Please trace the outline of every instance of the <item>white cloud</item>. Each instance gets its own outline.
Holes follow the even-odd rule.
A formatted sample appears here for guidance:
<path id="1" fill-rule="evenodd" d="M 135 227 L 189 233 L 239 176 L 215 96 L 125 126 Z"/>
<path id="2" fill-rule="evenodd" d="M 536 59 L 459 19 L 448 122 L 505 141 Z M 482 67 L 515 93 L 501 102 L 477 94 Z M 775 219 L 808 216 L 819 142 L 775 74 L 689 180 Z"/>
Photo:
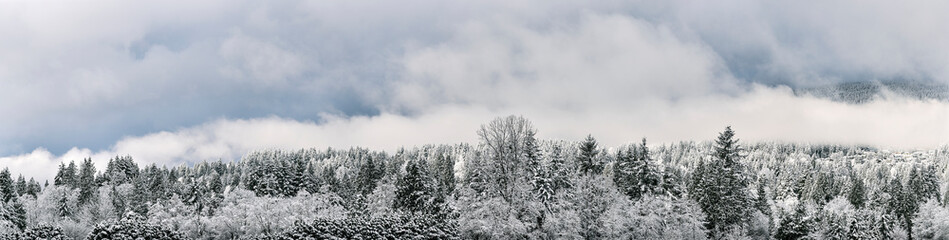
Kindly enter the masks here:
<path id="1" fill-rule="evenodd" d="M 409 52 L 403 60 L 407 82 L 395 82 L 397 108 L 414 110 L 435 104 L 462 103 L 494 107 L 527 106 L 542 108 L 573 108 L 579 110 L 598 105 L 633 106 L 649 102 L 654 99 L 670 99 L 697 97 L 734 88 L 735 82 L 730 78 L 716 54 L 700 44 L 685 42 L 676 37 L 665 27 L 618 15 L 585 14 L 577 24 L 554 26 L 542 29 L 531 29 L 515 21 L 475 23 L 464 26 L 452 40 L 437 46 Z"/>
<path id="2" fill-rule="evenodd" d="M 31 175 L 50 177 L 58 162 L 92 156 L 98 165 L 115 155 L 131 155 L 142 163 L 174 164 L 205 160 L 236 159 L 253 149 L 362 146 L 387 150 L 430 143 L 476 142 L 474 130 L 497 115 L 522 114 L 536 122 L 541 137 L 576 140 L 590 132 L 611 147 L 646 136 L 652 143 L 710 139 L 726 125 L 733 125 L 742 139 L 868 144 L 898 148 L 934 147 L 949 140 L 949 104 L 893 97 L 859 105 L 795 96 L 787 88 L 759 86 L 753 82 L 829 83 L 853 76 L 866 80 L 907 77 L 949 82 L 949 43 L 947 5 L 941 2 L 891 3 L 883 1 L 759 2 L 742 0 L 708 3 L 689 1 L 640 2 L 632 1 L 484 1 L 449 4 L 426 0 L 397 3 L 358 1 L 246 2 L 236 1 L 165 2 L 145 6 L 119 1 L 88 3 L 0 2 L 0 98 L 0 145 L 17 144 L 25 138 L 45 145 L 68 137 L 73 148 L 61 156 L 27 143 L 27 153 L 0 159 L 0 164 Z M 346 104 L 367 104 L 377 116 L 350 116 Z M 89 147 L 81 139 L 98 139 L 102 147 Z"/>

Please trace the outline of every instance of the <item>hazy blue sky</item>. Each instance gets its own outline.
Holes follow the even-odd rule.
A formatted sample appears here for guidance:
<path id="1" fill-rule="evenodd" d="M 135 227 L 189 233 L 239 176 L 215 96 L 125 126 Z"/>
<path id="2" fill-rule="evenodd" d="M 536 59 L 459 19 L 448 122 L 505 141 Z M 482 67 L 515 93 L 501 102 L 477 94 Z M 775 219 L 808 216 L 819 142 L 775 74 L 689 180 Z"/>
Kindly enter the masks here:
<path id="1" fill-rule="evenodd" d="M 934 147 L 949 140 L 949 104 L 893 97 L 858 106 L 790 94 L 790 88 L 856 81 L 884 81 L 896 79 L 949 83 L 949 3 L 942 1 L 723 1 L 445 1 L 441 0 L 259 1 L 226 0 L 192 1 L 0 1 L 0 165 L 37 170 L 59 161 L 94 156 L 98 163 L 115 154 L 129 154 L 144 162 L 175 163 L 221 158 L 234 159 L 253 149 L 360 145 L 385 149 L 429 143 L 474 142 L 476 126 L 497 116 L 520 113 L 535 121 L 543 138 L 575 140 L 591 132 L 611 147 L 646 136 L 657 142 L 709 139 L 728 124 L 746 139 L 870 144 L 889 147 Z"/>

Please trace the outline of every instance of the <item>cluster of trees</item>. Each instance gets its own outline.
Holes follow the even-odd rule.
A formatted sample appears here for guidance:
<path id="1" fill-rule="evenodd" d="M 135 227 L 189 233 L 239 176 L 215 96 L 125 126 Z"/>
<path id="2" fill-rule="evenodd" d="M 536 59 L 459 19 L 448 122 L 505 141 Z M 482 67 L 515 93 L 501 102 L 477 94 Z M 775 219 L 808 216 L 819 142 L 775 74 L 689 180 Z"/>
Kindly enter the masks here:
<path id="1" fill-rule="evenodd" d="M 261 239 L 326 238 L 399 238 L 453 239 L 676 239 L 729 238 L 822 239 L 949 238 L 948 184 L 949 148 L 898 154 L 865 147 L 774 143 L 740 144 L 731 128 L 726 128 L 715 141 L 698 143 L 690 142 L 650 147 L 645 141 L 614 148 L 602 148 L 592 135 L 578 142 L 540 140 L 530 120 L 510 115 L 483 125 L 478 131 L 480 145 L 429 145 L 387 153 L 358 148 L 339 150 L 262 151 L 251 153 L 238 162 L 200 162 L 187 167 L 139 166 L 129 157 L 113 157 L 103 171 L 97 171 L 91 159 L 61 165 L 51 185 L 13 177 L 7 169 L 0 172 L 0 232 L 3 237 L 42 236 L 51 239 L 94 239 L 127 236 L 173 239 L 230 239 L 253 236 Z"/>

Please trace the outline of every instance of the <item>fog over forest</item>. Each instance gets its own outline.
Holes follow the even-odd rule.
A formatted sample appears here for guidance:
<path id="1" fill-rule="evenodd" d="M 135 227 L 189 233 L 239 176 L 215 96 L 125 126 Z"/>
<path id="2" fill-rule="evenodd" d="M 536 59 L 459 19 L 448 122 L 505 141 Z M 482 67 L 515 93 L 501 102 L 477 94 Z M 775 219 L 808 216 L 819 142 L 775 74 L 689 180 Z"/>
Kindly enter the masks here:
<path id="1" fill-rule="evenodd" d="M 592 134 L 579 141 L 537 139 L 538 130 L 528 118 L 507 115 L 484 124 L 476 131 L 479 144 L 429 145 L 389 152 L 360 148 L 336 149 L 267 150 L 250 153 L 237 162 L 212 161 L 172 167 L 138 163 L 130 156 L 111 157 L 105 169 L 97 169 L 90 158 L 59 165 L 53 181 L 39 181 L 6 169 L 0 171 L 0 218 L 1 239 L 114 239 L 123 237 L 157 239 L 675 239 L 939 239 L 949 237 L 949 147 L 923 151 L 894 152 L 863 146 L 742 142 L 732 127 L 726 127 L 714 140 L 651 146 L 644 137 L 639 143 L 604 148 Z"/>

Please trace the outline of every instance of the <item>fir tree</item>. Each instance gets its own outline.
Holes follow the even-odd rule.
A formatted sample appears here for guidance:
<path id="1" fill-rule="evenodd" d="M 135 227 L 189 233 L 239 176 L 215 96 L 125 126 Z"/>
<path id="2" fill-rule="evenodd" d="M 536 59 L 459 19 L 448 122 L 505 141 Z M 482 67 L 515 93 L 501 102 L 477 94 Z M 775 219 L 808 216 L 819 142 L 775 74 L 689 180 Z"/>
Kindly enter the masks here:
<path id="1" fill-rule="evenodd" d="M 6 208 L 4 209 L 0 209 L 0 220 L 6 220 L 13 224 L 16 227 L 21 230 L 25 229 L 27 224 L 26 219 L 26 211 L 21 203 L 17 200 L 14 200 L 7 203 L 0 203 L 0 207 Z"/>
<path id="2" fill-rule="evenodd" d="M 78 179 L 78 186 L 80 190 L 79 201 L 80 204 L 84 204 L 90 202 L 96 196 L 96 192 L 97 188 L 95 180 L 95 174 L 96 172 L 95 167 L 92 162 L 91 158 L 85 158 L 80 167 Z"/>
<path id="3" fill-rule="evenodd" d="M 62 186 L 67 184 L 68 178 L 66 175 L 67 173 L 65 163 L 61 162 L 57 171 L 57 173 L 54 178 L 54 185 L 57 186 Z M 46 185 L 48 186 L 48 179 Z"/>
<path id="4" fill-rule="evenodd" d="M 634 173 L 635 156 L 631 147 L 627 150 L 621 149 L 617 152 L 613 168 L 613 181 L 618 189 L 632 199 L 637 199 L 641 195 L 638 190 L 636 182 L 636 177 Z"/>
<path id="5" fill-rule="evenodd" d="M 405 168 L 405 174 L 399 178 L 396 184 L 395 200 L 393 208 L 397 210 L 413 213 L 433 213 L 429 202 L 431 198 L 431 187 L 429 182 L 428 174 L 424 166 L 418 161 L 409 161 Z"/>
<path id="6" fill-rule="evenodd" d="M 563 189 L 571 188 L 572 184 L 570 180 L 570 173 L 563 153 L 563 149 L 558 145 L 554 145 L 551 152 L 549 170 L 550 175 L 549 179 L 550 179 L 553 192 L 557 192 Z"/>
<path id="7" fill-rule="evenodd" d="M 42 188 L 39 183 L 34 180 L 35 179 L 31 177 L 27 184 L 27 189 L 26 194 L 36 197 L 42 190 Z"/>
<path id="8" fill-rule="evenodd" d="M 17 198 L 17 193 L 15 185 L 8 168 L 4 168 L 0 173 L 0 199 L 4 202 L 8 202 L 13 199 Z"/>
<path id="9" fill-rule="evenodd" d="M 793 214 L 785 214 L 785 217 L 781 221 L 780 226 L 776 232 L 774 237 L 777 239 L 788 240 L 800 239 L 806 236 L 810 233 L 810 224 L 806 217 L 805 207 L 803 201 L 796 206 Z"/>
<path id="10" fill-rule="evenodd" d="M 455 189 L 454 160 L 453 156 L 448 153 L 439 153 L 436 157 L 433 167 L 433 172 L 432 174 L 435 181 L 433 192 L 436 198 L 436 202 L 443 203 L 454 193 Z"/>
<path id="11" fill-rule="evenodd" d="M 372 156 L 370 156 L 359 166 L 359 170 L 357 174 L 357 193 L 363 195 L 368 195 L 375 189 L 376 185 L 376 181 L 381 177 L 375 162 Z"/>
<path id="12" fill-rule="evenodd" d="M 16 186 L 16 191 L 18 196 L 22 195 L 26 193 L 28 189 L 28 186 L 26 181 L 22 174 L 20 174 L 17 179 Z"/>
<path id="13" fill-rule="evenodd" d="M 631 147 L 626 152 L 620 151 L 617 157 L 616 166 L 614 166 L 614 181 L 619 189 L 632 199 L 638 199 L 647 194 L 656 194 L 663 190 L 660 185 L 662 181 L 662 176 L 659 172 L 657 167 L 652 163 L 646 143 L 645 137 L 638 149 Z"/>
<path id="14" fill-rule="evenodd" d="M 598 161 L 597 157 L 599 153 L 597 140 L 591 136 L 593 135 L 588 135 L 585 140 L 580 143 L 579 150 L 579 156 L 577 156 L 578 165 L 580 174 L 598 174 L 602 172 L 602 166 Z"/>
<path id="15" fill-rule="evenodd" d="M 544 180 L 543 176 L 545 172 L 541 164 L 541 155 L 539 146 L 535 137 L 536 132 L 532 129 L 527 132 L 525 140 L 525 149 L 524 153 L 526 176 L 525 175 L 526 180 L 531 186 L 532 191 L 537 194 Z"/>
<path id="16" fill-rule="evenodd" d="M 848 191 L 847 199 L 855 208 L 860 209 L 865 206 L 866 199 L 866 195 L 865 191 L 866 191 L 863 180 L 858 177 L 854 174 L 851 174 L 850 178 L 851 180 L 851 187 L 849 193 Z"/>
<path id="17" fill-rule="evenodd" d="M 771 215 L 771 211 L 766 192 L 765 191 L 765 186 L 764 182 L 759 182 L 757 185 L 757 197 L 755 203 L 755 208 L 762 213 L 769 216 Z"/>
<path id="18" fill-rule="evenodd" d="M 910 189 L 915 196 L 917 201 L 921 203 L 933 198 L 939 199 L 939 193 L 938 188 L 939 184 L 935 172 L 934 166 L 928 166 L 926 169 L 919 171 L 914 167 L 911 171 L 908 185 Z"/>
<path id="19" fill-rule="evenodd" d="M 65 170 L 64 175 L 63 173 L 64 179 L 64 185 L 69 187 L 72 188 L 76 188 L 77 186 L 77 174 L 78 172 L 77 167 L 74 161 L 70 161 Z"/>
<path id="20" fill-rule="evenodd" d="M 713 161 L 705 166 L 699 166 L 703 169 L 695 171 L 698 176 L 693 176 L 694 191 L 692 197 L 696 200 L 707 216 L 707 225 L 713 237 L 723 233 L 745 222 L 750 214 L 752 200 L 748 192 L 748 182 L 744 172 L 744 166 L 738 161 L 740 156 L 738 152 L 740 148 L 730 127 L 728 127 L 719 136 L 716 142 L 714 157 Z"/>
<path id="21" fill-rule="evenodd" d="M 888 210 L 907 231 L 909 239 L 912 239 L 912 232 L 913 224 L 912 220 L 915 216 L 919 208 L 919 203 L 911 189 L 907 189 L 903 187 L 898 178 L 891 179 L 888 189 L 888 192 L 891 197 L 888 204 Z"/>

